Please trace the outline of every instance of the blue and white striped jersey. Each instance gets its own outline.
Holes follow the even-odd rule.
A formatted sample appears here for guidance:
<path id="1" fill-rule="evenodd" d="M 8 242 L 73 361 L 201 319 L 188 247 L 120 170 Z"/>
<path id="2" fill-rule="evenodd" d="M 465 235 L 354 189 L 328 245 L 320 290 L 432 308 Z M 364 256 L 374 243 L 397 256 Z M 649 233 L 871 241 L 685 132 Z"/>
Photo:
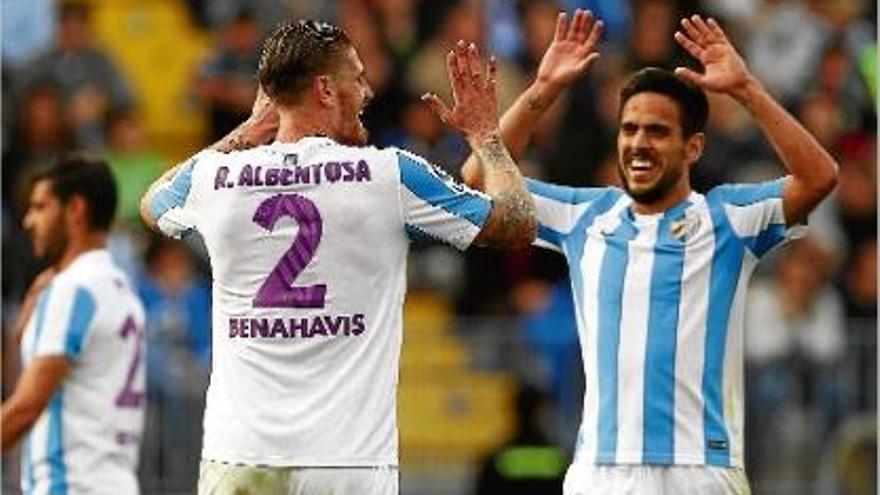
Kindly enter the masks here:
<path id="1" fill-rule="evenodd" d="M 138 494 L 136 473 L 145 407 L 145 364 L 144 311 L 126 276 L 113 262 L 108 251 L 101 249 L 82 254 L 57 275 L 39 297 L 33 314 L 22 337 L 21 346 L 22 361 L 25 368 L 37 358 L 47 356 L 65 356 L 70 364 L 70 371 L 22 443 L 22 490 L 24 494 Z"/>
<path id="2" fill-rule="evenodd" d="M 422 159 L 400 150 L 342 146 L 327 138 L 310 137 L 291 143 L 275 143 L 236 153 L 202 152 L 180 169 L 176 177 L 153 196 L 152 211 L 162 231 L 176 236 L 194 228 L 203 236 L 213 269 L 213 367 L 205 411 L 203 457 L 210 460 L 276 466 L 358 466 L 397 465 L 398 455 L 396 396 L 409 237 L 428 235 L 463 249 L 475 239 L 489 215 L 492 203 L 487 196 L 460 186 Z"/>
<path id="3" fill-rule="evenodd" d="M 799 231 L 785 227 L 782 203 L 783 179 L 759 184 L 719 186 L 704 196 L 693 192 L 686 200 L 663 213 L 644 215 L 634 213 L 630 197 L 617 188 L 569 188 L 528 180 L 537 208 L 540 225 L 537 245 L 562 252 L 568 260 L 586 380 L 583 415 L 574 461 L 591 464 L 629 464 L 743 466 L 743 347 L 745 291 L 757 261 L 769 250 Z"/>

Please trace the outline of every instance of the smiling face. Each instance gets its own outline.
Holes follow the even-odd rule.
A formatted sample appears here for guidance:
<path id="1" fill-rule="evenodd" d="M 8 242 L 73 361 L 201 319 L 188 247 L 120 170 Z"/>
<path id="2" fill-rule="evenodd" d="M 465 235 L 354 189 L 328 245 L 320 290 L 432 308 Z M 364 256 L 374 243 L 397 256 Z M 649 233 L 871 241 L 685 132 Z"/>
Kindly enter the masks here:
<path id="1" fill-rule="evenodd" d="M 349 47 L 340 57 L 339 66 L 332 77 L 337 96 L 337 112 L 332 137 L 340 143 L 359 146 L 366 145 L 368 138 L 368 132 L 363 123 L 362 118 L 363 111 L 369 103 L 373 96 L 372 90 L 366 78 L 364 66 L 357 53 L 353 47 Z"/>
<path id="2" fill-rule="evenodd" d="M 627 100 L 621 112 L 617 144 L 619 160 L 619 171 L 624 188 L 637 204 L 649 207 L 658 206 L 658 212 L 684 199 L 690 191 L 689 178 L 689 169 L 699 157 L 703 149 L 704 135 L 700 132 L 686 138 L 683 132 L 679 107 L 672 98 L 658 93 L 642 92 L 634 95 Z"/>

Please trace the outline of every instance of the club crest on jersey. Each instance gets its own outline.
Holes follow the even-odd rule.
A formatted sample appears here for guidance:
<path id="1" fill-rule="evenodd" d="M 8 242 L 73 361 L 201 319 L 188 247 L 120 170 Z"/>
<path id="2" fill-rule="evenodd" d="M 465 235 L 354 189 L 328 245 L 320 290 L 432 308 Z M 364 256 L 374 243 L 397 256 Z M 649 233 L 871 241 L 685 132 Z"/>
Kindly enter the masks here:
<path id="1" fill-rule="evenodd" d="M 683 243 L 688 241 L 699 229 L 701 224 L 700 217 L 696 215 L 691 216 L 686 216 L 678 220 L 671 222 L 670 227 L 670 233 L 674 238 Z"/>

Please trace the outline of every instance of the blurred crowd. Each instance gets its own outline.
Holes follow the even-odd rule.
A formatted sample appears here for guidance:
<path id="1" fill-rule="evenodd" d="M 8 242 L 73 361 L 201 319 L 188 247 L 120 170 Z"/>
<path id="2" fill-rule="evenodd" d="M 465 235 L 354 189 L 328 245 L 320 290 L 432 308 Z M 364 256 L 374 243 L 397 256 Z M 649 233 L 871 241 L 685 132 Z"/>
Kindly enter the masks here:
<path id="1" fill-rule="evenodd" d="M 769 479 L 788 468 L 800 474 L 813 468 L 784 461 L 786 444 L 797 454 L 807 441 L 815 449 L 835 440 L 849 419 L 876 411 L 877 234 L 876 29 L 877 3 L 866 0 L 480 0 L 161 0 L 175 5 L 184 22 L 213 43 L 203 60 L 193 65 L 183 107 L 196 107 L 204 118 L 189 151 L 212 143 L 247 117 L 256 90 L 254 80 L 262 35 L 284 16 L 321 18 L 343 25 L 357 48 L 376 96 L 364 117 L 374 145 L 408 148 L 456 175 L 469 150 L 461 137 L 443 126 L 418 97 L 429 90 L 450 101 L 443 56 L 457 39 L 471 40 L 499 57 L 500 105 L 505 109 L 530 81 L 549 42 L 559 9 L 589 8 L 607 24 L 600 59 L 589 76 L 572 87 L 544 117 L 520 166 L 526 175 L 556 183 L 580 186 L 618 183 L 615 149 L 618 87 L 631 71 L 647 66 L 670 68 L 693 64 L 671 37 L 682 14 L 705 13 L 718 18 L 757 76 L 841 163 L 838 190 L 810 217 L 810 237 L 785 248 L 765 266 L 751 293 L 747 339 L 747 387 L 750 430 L 762 433 L 749 441 L 748 457 L 753 480 Z M 109 1 L 3 0 L 2 23 L 2 219 L 4 368 L 12 370 L 15 351 L 8 334 L 23 293 L 39 267 L 21 223 L 29 174 L 69 150 L 83 150 L 105 156 L 117 175 L 121 198 L 111 250 L 137 283 L 148 313 L 150 407 L 167 418 L 145 445 L 145 461 L 168 475 L 195 478 L 195 465 L 178 459 L 198 457 L 199 430 L 179 425 L 198 424 L 201 395 L 210 366 L 210 275 L 203 248 L 196 239 L 182 245 L 150 236 L 139 221 L 138 200 L 151 181 L 186 155 L 156 145 L 143 117 L 155 102 L 126 76 L 125 63 L 96 38 L 94 12 Z M 551 398 L 556 410 L 557 434 L 577 425 L 582 380 L 565 264 L 557 255 L 532 249 L 509 252 L 474 249 L 459 257 L 440 246 L 417 244 L 410 258 L 410 288 L 448 297 L 461 321 L 496 317 L 520 329 L 519 337 L 543 365 L 540 373 L 522 373 Z M 751 182 L 782 175 L 783 168 L 744 109 L 731 99 L 712 95 L 707 151 L 695 169 L 692 182 L 700 193 L 724 182 Z M 170 455 L 162 450 L 163 439 L 175 439 L 185 452 Z M 9 391 L 11 373 L 4 373 L 4 395 Z M 564 433 L 548 436 L 565 445 Z M 768 431 L 767 424 L 788 425 Z M 152 68 L 161 79 L 162 65 Z"/>

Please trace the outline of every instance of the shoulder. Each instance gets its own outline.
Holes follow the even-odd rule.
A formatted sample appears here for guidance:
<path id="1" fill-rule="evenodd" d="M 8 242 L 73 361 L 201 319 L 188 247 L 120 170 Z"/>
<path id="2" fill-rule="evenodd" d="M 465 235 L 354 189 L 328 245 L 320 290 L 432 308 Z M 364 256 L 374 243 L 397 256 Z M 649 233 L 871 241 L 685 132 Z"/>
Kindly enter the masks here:
<path id="1" fill-rule="evenodd" d="M 600 202 L 614 202 L 621 198 L 625 194 L 621 189 L 614 187 L 573 187 L 553 184 L 529 178 L 525 178 L 525 182 L 529 192 L 536 196 L 564 203 L 573 204 Z"/>
<path id="2" fill-rule="evenodd" d="M 786 181 L 788 177 L 782 177 L 774 180 L 754 183 L 724 184 L 716 187 L 709 191 L 706 195 L 707 200 L 710 204 L 715 203 L 721 203 L 730 204 L 736 206 L 745 206 L 773 199 L 781 199 Z"/>

